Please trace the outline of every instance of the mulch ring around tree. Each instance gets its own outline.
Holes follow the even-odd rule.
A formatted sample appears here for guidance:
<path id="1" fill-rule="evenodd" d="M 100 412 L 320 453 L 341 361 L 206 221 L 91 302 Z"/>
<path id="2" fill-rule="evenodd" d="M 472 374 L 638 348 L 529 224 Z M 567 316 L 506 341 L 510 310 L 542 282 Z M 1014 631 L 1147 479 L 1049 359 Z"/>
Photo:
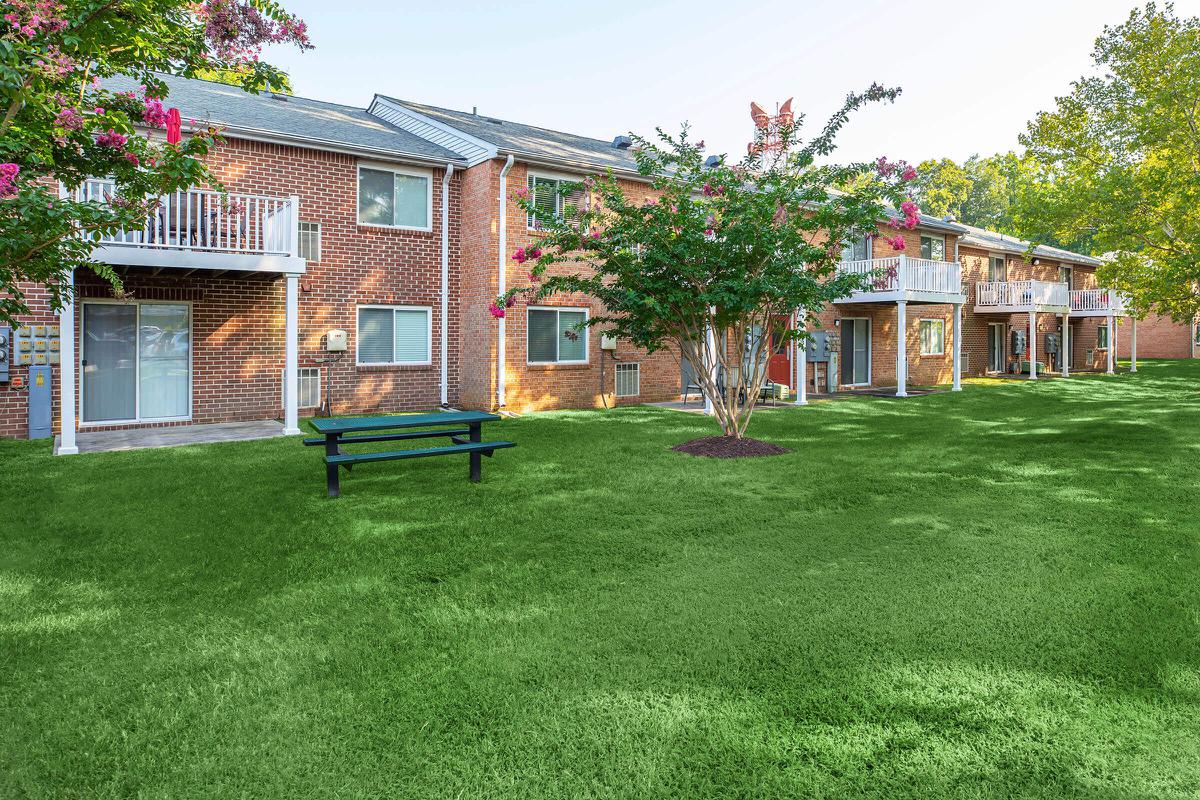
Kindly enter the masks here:
<path id="1" fill-rule="evenodd" d="M 697 456 L 715 458 L 736 458 L 757 457 L 784 454 L 791 451 L 777 445 L 750 438 L 736 438 L 732 436 L 713 436 L 695 439 L 673 447 L 672 450 Z"/>

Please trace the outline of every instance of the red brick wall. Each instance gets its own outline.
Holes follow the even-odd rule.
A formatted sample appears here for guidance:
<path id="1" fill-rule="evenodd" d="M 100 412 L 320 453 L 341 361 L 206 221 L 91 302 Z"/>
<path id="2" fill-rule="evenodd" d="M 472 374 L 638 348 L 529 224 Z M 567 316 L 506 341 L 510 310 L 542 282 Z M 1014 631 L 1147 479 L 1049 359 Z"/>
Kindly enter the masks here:
<path id="1" fill-rule="evenodd" d="M 1139 358 L 1200 358 L 1200 346 L 1193 345 L 1193 332 L 1189 325 L 1175 322 L 1168 317 L 1151 315 L 1137 323 L 1137 353 Z M 1127 360 L 1131 354 L 1131 329 L 1130 320 L 1126 319 L 1117 342 L 1119 357 Z"/>

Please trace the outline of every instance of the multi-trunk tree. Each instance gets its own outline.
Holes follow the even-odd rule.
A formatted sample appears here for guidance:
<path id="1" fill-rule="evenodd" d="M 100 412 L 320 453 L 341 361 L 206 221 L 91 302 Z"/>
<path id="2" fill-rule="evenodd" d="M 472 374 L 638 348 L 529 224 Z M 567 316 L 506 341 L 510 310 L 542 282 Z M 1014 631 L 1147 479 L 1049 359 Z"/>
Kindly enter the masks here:
<path id="1" fill-rule="evenodd" d="M 31 284 L 46 288 L 52 308 L 60 308 L 70 291 L 70 273 L 79 268 L 94 270 L 120 291 L 119 277 L 109 268 L 90 259 L 93 246 L 104 235 L 141 226 L 161 195 L 213 180 L 203 161 L 220 132 L 210 129 L 195 131 L 174 144 L 147 132 L 167 126 L 169 105 L 166 88 L 158 73 L 191 76 L 214 73 L 233 76 L 248 90 L 283 87 L 287 76 L 258 57 L 264 45 L 278 42 L 310 48 L 304 23 L 271 0 L 5 0 L 0 18 L 0 320 L 10 322 L 28 310 L 24 288 Z M 111 178 L 117 188 L 115 196 L 85 197 L 63 192 L 93 177 Z M 141 85 L 134 91 L 113 91 L 104 80 L 121 74 Z"/>
<path id="2" fill-rule="evenodd" d="M 870 233 L 890 215 L 896 229 L 916 227 L 918 211 L 904 190 L 916 172 L 905 163 L 818 164 L 833 152 L 835 136 L 854 111 L 870 103 L 894 100 L 900 90 L 873 86 L 865 92 L 850 94 L 844 105 L 811 140 L 800 140 L 798 122 L 760 131 L 748 155 L 736 163 L 704 157 L 704 144 L 690 141 L 686 126 L 678 137 L 659 131 L 655 140 L 633 137 L 638 171 L 650 181 L 651 201 L 631 197 L 622 182 L 609 173 L 560 187 L 561 201 L 519 189 L 515 198 L 540 227 L 536 246 L 518 249 L 512 258 L 529 266 L 528 281 L 495 301 L 490 311 L 497 317 L 521 301 L 535 301 L 557 293 L 581 292 L 598 300 L 604 307 L 587 322 L 651 352 L 666 348 L 689 361 L 725 435 L 742 438 L 764 382 L 774 332 L 776 342 L 801 339 L 800 327 L 781 326 L 799 310 L 810 316 L 864 284 L 864 278 L 838 272 L 843 242 Z M 905 246 L 899 233 L 889 239 L 897 250 Z"/>

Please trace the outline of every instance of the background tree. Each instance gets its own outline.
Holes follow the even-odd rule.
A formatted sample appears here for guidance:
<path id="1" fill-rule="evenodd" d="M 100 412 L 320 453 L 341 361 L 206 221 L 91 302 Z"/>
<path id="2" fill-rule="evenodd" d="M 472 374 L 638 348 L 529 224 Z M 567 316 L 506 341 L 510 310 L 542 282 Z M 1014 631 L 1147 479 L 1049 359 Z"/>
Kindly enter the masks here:
<path id="1" fill-rule="evenodd" d="M 1200 312 L 1200 122 L 1200 18 L 1178 18 L 1170 4 L 1161 9 L 1152 3 L 1132 12 L 1123 24 L 1106 28 L 1096 42 L 1093 56 L 1097 72 L 1073 82 L 1070 94 L 1057 99 L 1056 109 L 1038 115 L 1021 139 L 1036 160 L 1045 192 L 1025 199 L 1021 212 L 1023 225 L 1035 235 L 1063 239 L 1080 230 L 1090 236 L 1097 251 L 1113 251 L 1117 256 L 1099 269 L 1100 281 L 1129 293 L 1138 311 L 1155 310 L 1185 322 Z"/>
<path id="2" fill-rule="evenodd" d="M 116 272 L 91 260 L 90 253 L 101 236 L 126 228 L 140 228 L 161 195 L 204 182 L 215 183 L 202 161 L 215 141 L 216 130 L 201 131 L 174 146 L 146 132 L 166 126 L 166 87 L 156 72 L 193 77 L 205 70 L 237 74 L 247 90 L 282 87 L 285 75 L 258 57 L 262 47 L 272 42 L 310 48 L 304 24 L 271 0 L 22 0 L 5 0 L 0 18 L 0 319 L 8 322 L 28 311 L 23 287 L 31 283 L 47 288 L 51 306 L 59 309 L 70 290 L 70 274 L 76 268 L 91 269 L 121 291 Z M 84 200 L 60 196 L 59 186 L 76 187 L 90 177 L 112 177 L 118 189 L 115 197 Z M 102 81 L 115 75 L 126 75 L 143 84 L 139 91 L 115 92 Z"/>
<path id="3" fill-rule="evenodd" d="M 598 299 L 606 308 L 588 322 L 650 351 L 669 348 L 689 361 L 725 435 L 742 438 L 766 376 L 772 328 L 789 340 L 800 334 L 778 330 L 778 321 L 803 308 L 810 316 L 864 284 L 864 278 L 837 273 L 843 240 L 876 231 L 889 206 L 903 209 L 892 225 L 911 228 L 917 224 L 916 209 L 903 190 L 915 174 L 911 166 L 880 161 L 839 166 L 815 166 L 815 160 L 834 151 L 834 137 L 853 111 L 868 103 L 893 100 L 900 90 L 877 87 L 852 95 L 811 142 L 798 139 L 798 123 L 757 135 L 756 145 L 742 162 L 706 165 L 702 144 L 691 143 L 686 126 L 678 138 L 659 131 L 655 141 L 634 137 L 639 172 L 651 178 L 655 202 L 632 200 L 610 173 L 561 188 L 566 210 L 556 215 L 554 198 L 533 196 L 521 188 L 515 197 L 542 230 L 538 247 L 517 249 L 514 260 L 530 264 L 529 285 L 512 290 L 493 304 L 492 315 L 501 316 L 522 297 L 534 301 L 559 292 L 579 292 Z M 766 135 L 776 136 L 784 156 L 762 155 Z M 902 250 L 903 237 L 888 240 Z"/>

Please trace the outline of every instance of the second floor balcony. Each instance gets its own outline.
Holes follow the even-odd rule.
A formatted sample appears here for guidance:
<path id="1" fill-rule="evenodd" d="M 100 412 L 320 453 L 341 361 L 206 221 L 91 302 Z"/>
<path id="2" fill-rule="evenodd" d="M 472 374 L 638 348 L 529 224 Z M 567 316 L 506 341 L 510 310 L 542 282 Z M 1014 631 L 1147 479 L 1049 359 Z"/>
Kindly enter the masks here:
<path id="1" fill-rule="evenodd" d="M 142 226 L 103 236 L 92 254 L 97 261 L 120 266 L 247 272 L 303 273 L 306 263 L 298 255 L 299 201 L 297 197 L 276 197 L 238 193 L 225 193 L 204 189 L 192 189 L 163 195 L 151 209 Z M 116 195 L 116 187 L 108 180 L 90 180 L 73 192 L 74 199 L 110 203 Z"/>
<path id="2" fill-rule="evenodd" d="M 980 282 L 976 284 L 976 311 L 995 313 L 1020 313 L 1037 312 L 1066 313 L 1069 309 L 1069 292 L 1067 283 L 1032 280 L 1024 281 L 996 281 Z"/>
<path id="3" fill-rule="evenodd" d="M 1070 311 L 1071 315 L 1090 316 L 1121 316 L 1127 313 L 1127 305 L 1125 297 L 1115 290 L 1095 288 L 1095 289 L 1072 290 L 1069 294 L 1070 300 Z"/>
<path id="4" fill-rule="evenodd" d="M 900 301 L 923 303 L 964 303 L 961 265 L 957 263 L 910 257 L 903 254 L 890 257 L 841 262 L 839 269 L 840 273 L 863 275 L 868 282 L 865 288 L 837 301 L 842 304 L 859 303 L 890 303 Z"/>

